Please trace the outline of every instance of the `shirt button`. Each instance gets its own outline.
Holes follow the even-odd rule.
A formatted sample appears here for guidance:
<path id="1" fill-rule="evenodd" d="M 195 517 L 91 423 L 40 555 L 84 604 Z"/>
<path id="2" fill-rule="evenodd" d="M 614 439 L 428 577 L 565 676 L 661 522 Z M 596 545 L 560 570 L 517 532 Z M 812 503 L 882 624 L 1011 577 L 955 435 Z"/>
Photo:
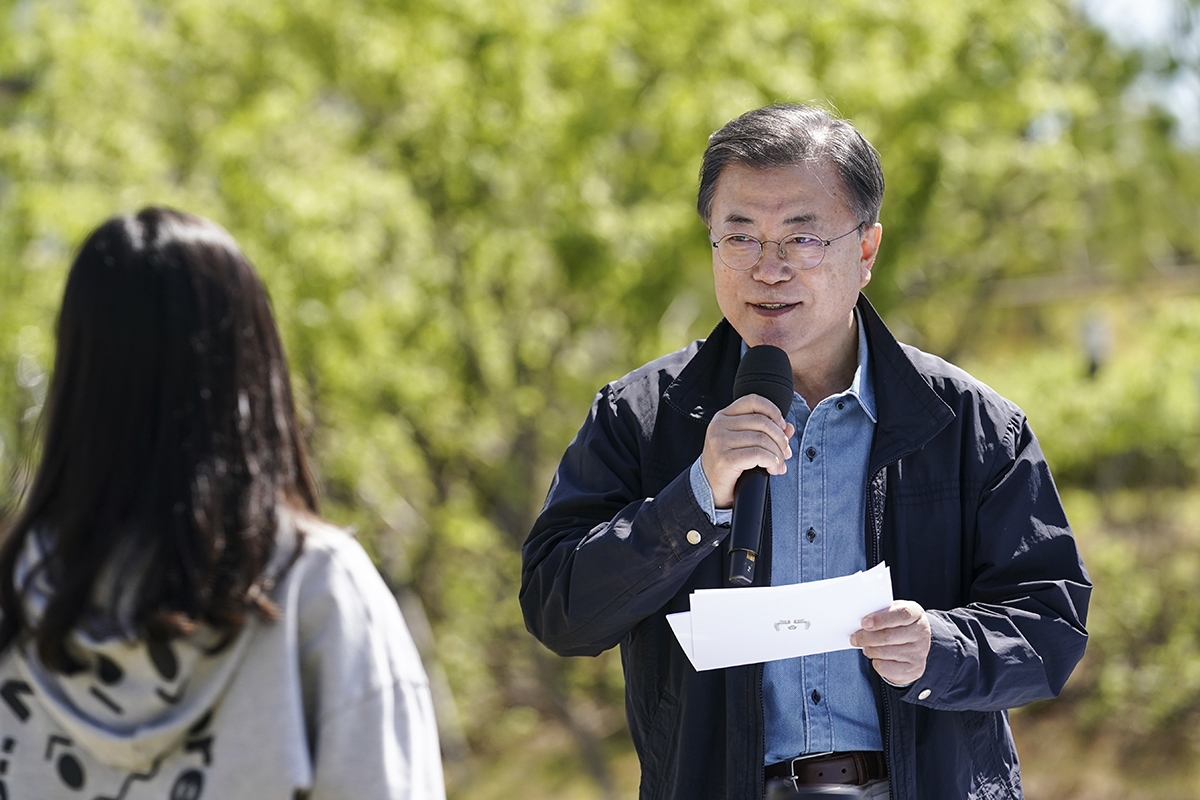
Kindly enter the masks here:
<path id="1" fill-rule="evenodd" d="M 836 408 L 839 410 L 843 410 L 845 406 L 845 402 L 840 401 L 836 404 Z"/>
<path id="2" fill-rule="evenodd" d="M 810 462 L 814 460 L 817 454 L 817 449 L 810 447 L 806 450 L 806 454 Z"/>
<path id="3" fill-rule="evenodd" d="M 918 698 L 920 700 L 926 700 L 931 694 L 931 690 L 925 689 L 919 693 Z"/>
<path id="4" fill-rule="evenodd" d="M 813 690 L 811 697 L 814 704 L 819 704 L 821 697 L 819 691 Z"/>
<path id="5" fill-rule="evenodd" d="M 688 531 L 686 535 L 687 541 L 692 545 L 699 545 L 702 539 L 700 532 L 693 529 Z"/>
<path id="6" fill-rule="evenodd" d="M 806 533 L 806 537 L 809 542 L 814 542 L 817 535 L 815 529 L 810 527 Z"/>

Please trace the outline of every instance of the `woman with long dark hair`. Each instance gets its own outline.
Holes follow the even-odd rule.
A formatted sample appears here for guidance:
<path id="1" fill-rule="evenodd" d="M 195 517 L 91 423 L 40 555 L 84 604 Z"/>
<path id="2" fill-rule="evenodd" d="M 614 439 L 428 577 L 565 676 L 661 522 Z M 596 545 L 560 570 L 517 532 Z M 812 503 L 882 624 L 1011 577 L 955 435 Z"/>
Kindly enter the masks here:
<path id="1" fill-rule="evenodd" d="M 426 677 L 394 599 L 355 539 L 317 516 L 317 495 L 297 426 L 286 360 L 265 289 L 250 263 L 224 229 L 202 218 L 166 209 L 151 208 L 105 222 L 86 239 L 70 270 L 58 322 L 56 359 L 46 408 L 42 456 L 22 507 L 0 543 L 0 798 L 170 799 L 444 798 L 439 749 Z"/>

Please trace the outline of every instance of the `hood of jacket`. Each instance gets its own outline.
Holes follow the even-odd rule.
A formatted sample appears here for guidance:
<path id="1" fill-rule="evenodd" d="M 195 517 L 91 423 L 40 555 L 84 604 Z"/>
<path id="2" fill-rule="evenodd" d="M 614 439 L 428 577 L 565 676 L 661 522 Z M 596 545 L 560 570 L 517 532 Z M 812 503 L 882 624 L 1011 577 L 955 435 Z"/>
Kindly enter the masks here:
<path id="1" fill-rule="evenodd" d="M 219 635 L 203 626 L 187 638 L 148 642 L 129 634 L 128 613 L 135 579 L 106 568 L 97 579 L 94 606 L 67 640 L 69 651 L 85 668 L 69 676 L 45 668 L 29 643 L 14 645 L 16 666 L 22 677 L 34 686 L 47 711 L 76 743 L 82 746 L 98 760 L 117 768 L 138 772 L 149 770 L 157 759 L 181 745 L 192 728 L 203 726 L 236 674 L 260 620 L 251 615 L 237 637 L 218 652 L 212 652 Z M 37 568 L 47 550 L 47 534 L 34 532 L 29 536 L 16 568 L 17 587 L 24 586 L 25 612 L 31 621 L 39 620 L 52 590 L 45 571 Z M 289 561 L 295 537 L 292 526 L 281 521 L 275 557 L 268 569 L 274 572 Z"/>

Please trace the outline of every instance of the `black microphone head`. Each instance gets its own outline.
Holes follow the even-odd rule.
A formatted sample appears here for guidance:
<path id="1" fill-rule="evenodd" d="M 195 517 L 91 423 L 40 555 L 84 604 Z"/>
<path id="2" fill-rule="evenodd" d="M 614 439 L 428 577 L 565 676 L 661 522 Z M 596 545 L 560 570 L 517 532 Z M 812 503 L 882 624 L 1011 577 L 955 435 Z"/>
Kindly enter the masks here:
<path id="1" fill-rule="evenodd" d="M 790 360 L 785 351 L 772 345 L 759 345 L 748 349 L 741 360 L 733 386 L 733 396 L 735 400 L 750 394 L 757 394 L 769 400 L 779 408 L 782 414 L 786 415 L 792 404 L 794 385 Z"/>

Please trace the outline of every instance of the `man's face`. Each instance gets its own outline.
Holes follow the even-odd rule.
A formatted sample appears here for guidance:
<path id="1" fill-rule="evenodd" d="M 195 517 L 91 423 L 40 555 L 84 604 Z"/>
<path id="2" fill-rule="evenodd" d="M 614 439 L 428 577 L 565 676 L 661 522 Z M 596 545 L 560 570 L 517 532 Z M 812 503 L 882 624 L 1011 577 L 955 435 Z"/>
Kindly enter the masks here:
<path id="1" fill-rule="evenodd" d="M 714 247 L 712 254 L 716 297 L 721 311 L 750 347 L 770 343 L 788 352 L 794 371 L 838 369 L 857 350 L 852 312 L 860 289 L 869 282 L 882 228 L 877 224 L 830 243 L 820 264 L 811 270 L 796 270 L 781 261 L 777 244 L 764 244 L 763 258 L 753 269 L 739 272 L 725 266 Z M 762 241 L 778 242 L 795 233 L 810 233 L 827 240 L 853 230 L 858 221 L 848 207 L 843 183 L 833 168 L 820 163 L 759 170 L 735 163 L 725 168 L 718 179 L 713 198 L 710 224 L 713 242 L 731 233 L 742 233 Z"/>

